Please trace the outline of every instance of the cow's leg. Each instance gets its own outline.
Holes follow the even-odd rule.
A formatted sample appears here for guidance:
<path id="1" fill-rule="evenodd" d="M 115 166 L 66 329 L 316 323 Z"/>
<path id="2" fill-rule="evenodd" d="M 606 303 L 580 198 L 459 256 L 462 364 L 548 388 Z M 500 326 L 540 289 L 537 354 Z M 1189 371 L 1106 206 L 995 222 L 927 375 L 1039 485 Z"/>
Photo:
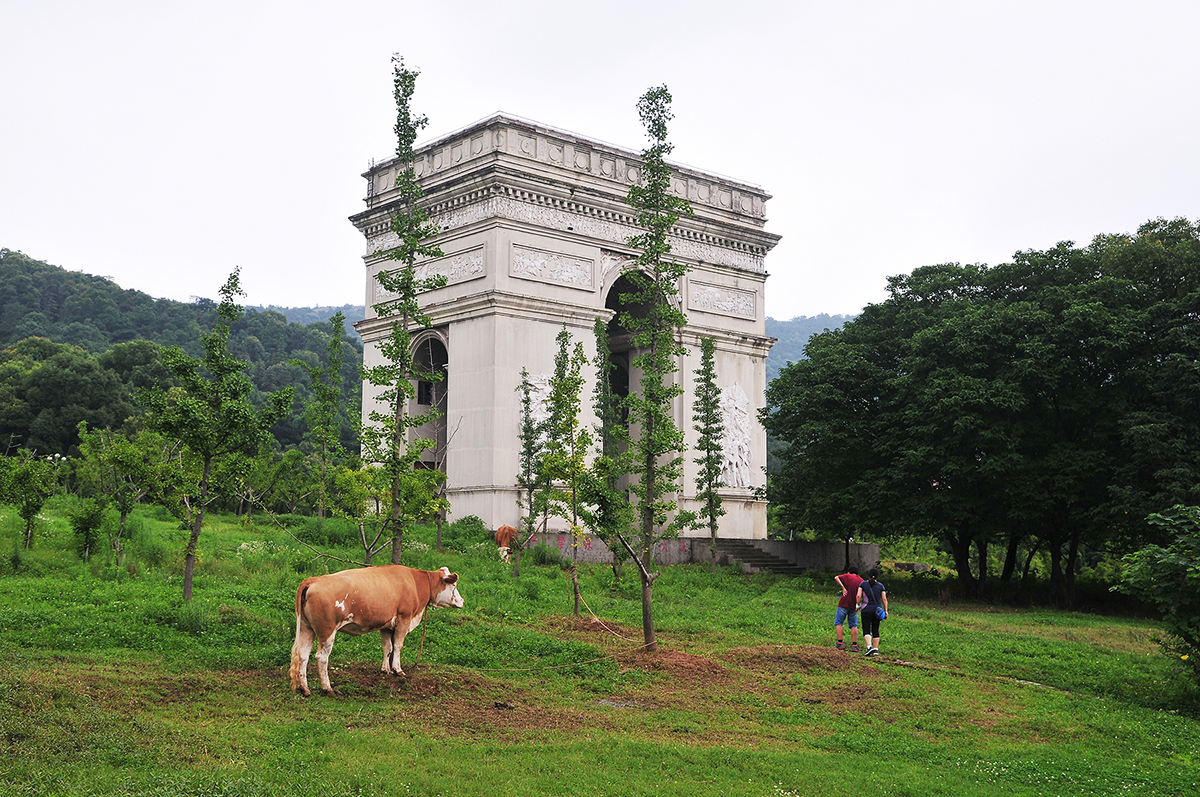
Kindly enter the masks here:
<path id="1" fill-rule="evenodd" d="M 319 678 L 322 692 L 328 695 L 334 694 L 329 678 L 328 669 L 329 660 L 337 630 L 332 630 L 326 638 L 320 639 L 316 655 Z"/>
<path id="2" fill-rule="evenodd" d="M 298 689 L 306 697 L 310 695 L 307 679 L 307 668 L 315 637 L 315 633 L 311 625 L 301 611 L 297 618 L 296 634 L 292 652 L 290 672 L 291 685 L 294 690 Z"/>
<path id="3" fill-rule="evenodd" d="M 400 668 L 399 657 L 399 651 L 394 648 L 394 629 L 382 629 L 380 633 L 383 653 L 383 661 L 381 669 L 384 673 L 388 673 L 396 675 L 404 675 Z"/>
<path id="4" fill-rule="evenodd" d="M 406 676 L 401 665 L 401 654 L 407 633 L 407 629 L 399 624 L 393 633 L 391 661 L 393 665 L 391 673 L 398 676 Z"/>

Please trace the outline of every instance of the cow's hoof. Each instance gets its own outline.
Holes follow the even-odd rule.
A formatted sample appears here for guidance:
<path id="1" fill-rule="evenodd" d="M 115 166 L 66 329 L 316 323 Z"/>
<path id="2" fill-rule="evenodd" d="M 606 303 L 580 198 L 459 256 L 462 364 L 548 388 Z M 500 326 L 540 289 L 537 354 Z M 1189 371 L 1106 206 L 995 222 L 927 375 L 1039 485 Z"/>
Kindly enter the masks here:
<path id="1" fill-rule="evenodd" d="M 331 689 L 327 689 L 321 688 L 321 694 L 328 697 L 334 697 L 338 694 L 335 690 Z"/>
<path id="2" fill-rule="evenodd" d="M 310 690 L 306 689 L 298 690 L 300 695 L 305 698 L 312 696 Z"/>

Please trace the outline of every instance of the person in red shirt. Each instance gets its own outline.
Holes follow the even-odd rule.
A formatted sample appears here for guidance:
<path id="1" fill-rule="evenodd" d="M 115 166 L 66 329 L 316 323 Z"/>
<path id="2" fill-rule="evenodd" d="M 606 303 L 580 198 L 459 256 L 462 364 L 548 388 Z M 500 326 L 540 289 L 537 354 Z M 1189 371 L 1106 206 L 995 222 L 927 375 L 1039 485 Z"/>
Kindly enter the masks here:
<path id="1" fill-rule="evenodd" d="M 841 590 L 841 597 L 838 604 L 835 615 L 836 647 L 840 650 L 845 648 L 843 636 L 843 626 L 848 618 L 851 631 L 852 651 L 858 651 L 858 616 L 857 597 L 862 579 L 857 574 L 857 568 L 851 566 L 847 573 L 834 577 L 835 582 Z"/>

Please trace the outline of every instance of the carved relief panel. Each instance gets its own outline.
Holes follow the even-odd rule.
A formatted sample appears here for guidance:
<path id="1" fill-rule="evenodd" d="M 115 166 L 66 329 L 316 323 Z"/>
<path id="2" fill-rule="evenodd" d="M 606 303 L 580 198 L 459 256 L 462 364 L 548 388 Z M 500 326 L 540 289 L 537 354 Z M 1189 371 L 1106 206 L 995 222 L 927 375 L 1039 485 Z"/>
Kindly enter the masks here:
<path id="1" fill-rule="evenodd" d="M 480 278 L 486 275 L 486 245 L 482 244 L 474 248 L 455 253 L 433 260 L 415 265 L 414 274 L 419 281 L 438 275 L 446 277 L 448 286 Z M 397 297 L 393 293 L 381 290 L 378 281 L 372 279 L 372 303 L 384 302 Z"/>
<path id="2" fill-rule="evenodd" d="M 509 275 L 518 278 L 565 286 L 590 292 L 595 290 L 595 264 L 592 259 L 541 250 L 513 243 L 511 252 Z"/>
<path id="3" fill-rule="evenodd" d="M 693 281 L 689 281 L 688 298 L 688 309 L 752 320 L 757 318 L 755 296 L 753 292 Z"/>

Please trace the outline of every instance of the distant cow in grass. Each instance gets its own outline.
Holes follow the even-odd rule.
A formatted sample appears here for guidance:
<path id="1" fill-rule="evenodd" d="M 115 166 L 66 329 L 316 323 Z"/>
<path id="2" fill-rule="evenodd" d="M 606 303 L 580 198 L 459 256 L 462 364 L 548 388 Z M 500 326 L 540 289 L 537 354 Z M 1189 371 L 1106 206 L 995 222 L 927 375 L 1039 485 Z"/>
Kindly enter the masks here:
<path id="1" fill-rule="evenodd" d="M 292 687 L 308 697 L 307 668 L 314 641 L 318 644 L 316 658 L 322 693 L 333 694 L 328 673 L 328 663 L 335 636 L 339 630 L 354 636 L 376 630 L 380 631 L 383 653 L 382 671 L 404 676 L 400 663 L 400 656 L 405 636 L 419 625 L 428 606 L 461 608 L 464 604 L 456 585 L 459 576 L 445 567 L 434 571 L 421 571 L 397 564 L 343 571 L 307 579 L 299 585 L 296 596 L 296 634 L 292 652 L 290 674 Z"/>
<path id="2" fill-rule="evenodd" d="M 502 525 L 497 530 L 495 534 L 495 540 L 497 544 L 500 557 L 504 562 L 510 562 L 510 552 L 513 542 L 518 538 L 518 530 L 508 525 Z"/>

